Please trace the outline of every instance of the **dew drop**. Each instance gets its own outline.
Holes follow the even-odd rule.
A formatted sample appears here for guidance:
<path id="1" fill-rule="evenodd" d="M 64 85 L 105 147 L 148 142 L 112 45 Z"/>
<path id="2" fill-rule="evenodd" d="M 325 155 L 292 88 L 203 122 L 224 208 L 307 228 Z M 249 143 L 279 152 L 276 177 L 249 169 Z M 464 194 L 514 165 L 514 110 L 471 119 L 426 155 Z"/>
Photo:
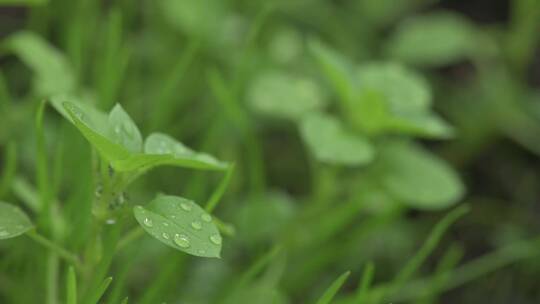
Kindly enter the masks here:
<path id="1" fill-rule="evenodd" d="M 143 222 L 145 226 L 149 227 L 153 227 L 153 223 L 151 219 L 147 218 L 145 218 Z"/>
<path id="2" fill-rule="evenodd" d="M 111 225 L 115 224 L 116 222 L 116 220 L 114 219 L 107 219 L 106 222 L 106 224 Z"/>
<path id="3" fill-rule="evenodd" d="M 202 228 L 202 223 L 198 221 L 195 221 L 191 223 L 191 227 L 196 230 L 201 230 Z"/>
<path id="4" fill-rule="evenodd" d="M 199 252 L 197 253 L 202 255 L 206 253 L 206 251 L 202 249 L 200 249 L 197 251 Z"/>
<path id="5" fill-rule="evenodd" d="M 182 202 L 180 205 L 183 210 L 188 211 L 188 212 L 192 210 L 192 206 L 190 204 Z"/>
<path id="6" fill-rule="evenodd" d="M 169 234 L 164 232 L 163 234 L 162 232 L 162 237 L 167 240 L 169 240 L 170 237 Z"/>
<path id="7" fill-rule="evenodd" d="M 176 234 L 174 238 L 174 242 L 177 243 L 175 244 L 182 248 L 188 248 L 190 245 L 189 238 L 188 240 L 187 236 L 179 234 Z"/>
<path id="8" fill-rule="evenodd" d="M 222 242 L 221 236 L 217 234 L 210 236 L 210 241 L 213 243 L 217 245 L 220 245 Z"/>
<path id="9" fill-rule="evenodd" d="M 114 131 L 115 131 L 116 134 L 120 134 L 121 130 L 120 126 L 116 126 Z"/>
<path id="10" fill-rule="evenodd" d="M 207 213 L 203 213 L 201 216 L 201 219 L 206 222 L 210 222 L 212 221 L 212 217 L 208 214 Z"/>
<path id="11" fill-rule="evenodd" d="M 165 222 L 164 221 L 163 226 L 168 227 L 169 225 L 169 223 Z"/>

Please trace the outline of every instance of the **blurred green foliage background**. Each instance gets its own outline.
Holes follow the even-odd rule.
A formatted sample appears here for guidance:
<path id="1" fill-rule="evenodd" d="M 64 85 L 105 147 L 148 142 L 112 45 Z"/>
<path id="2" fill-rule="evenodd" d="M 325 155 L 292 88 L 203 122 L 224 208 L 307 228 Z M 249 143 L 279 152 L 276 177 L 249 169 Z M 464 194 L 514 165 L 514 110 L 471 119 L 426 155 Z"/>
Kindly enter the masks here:
<path id="1" fill-rule="evenodd" d="M 349 269 L 351 274 L 332 303 L 540 303 L 540 161 L 540 0 L 446 0 L 297 0 L 289 1 L 197 0 L 112 1 L 80 0 L 0 0 L 0 199 L 18 204 L 35 218 L 43 196 L 55 201 L 54 221 L 44 233 L 73 252 L 82 253 L 91 236 L 92 202 L 96 188 L 92 167 L 92 151 L 83 137 L 49 106 L 44 117 L 45 151 L 40 150 L 34 121 L 40 101 L 62 94 L 108 111 L 119 102 L 145 134 L 165 131 L 189 146 L 235 164 L 234 177 L 215 213 L 227 226 L 221 260 L 190 257 L 145 236 L 118 251 L 108 268 L 102 270 L 115 279 L 100 303 L 119 303 L 127 295 L 132 303 L 315 303 L 332 281 Z M 0 303 L 64 303 L 63 287 L 67 265 L 61 262 L 48 269 L 43 248 L 26 238 L 0 241 Z M 207 201 L 223 177 L 218 173 L 163 167 L 152 171 L 127 189 L 127 206 L 149 202 L 156 193 L 179 195 L 201 203 Z M 48 163 L 48 176 L 40 176 L 39 163 Z"/>

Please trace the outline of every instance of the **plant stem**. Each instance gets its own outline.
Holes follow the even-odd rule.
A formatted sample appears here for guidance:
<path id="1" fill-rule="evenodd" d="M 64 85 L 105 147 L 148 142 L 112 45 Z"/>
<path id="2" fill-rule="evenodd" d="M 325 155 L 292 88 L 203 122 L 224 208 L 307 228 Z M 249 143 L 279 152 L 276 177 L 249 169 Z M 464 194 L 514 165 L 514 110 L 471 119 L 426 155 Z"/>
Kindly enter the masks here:
<path id="1" fill-rule="evenodd" d="M 25 234 L 36 242 L 49 249 L 53 252 L 78 268 L 82 268 L 81 262 L 77 256 L 53 242 L 34 231 L 30 231 Z"/>

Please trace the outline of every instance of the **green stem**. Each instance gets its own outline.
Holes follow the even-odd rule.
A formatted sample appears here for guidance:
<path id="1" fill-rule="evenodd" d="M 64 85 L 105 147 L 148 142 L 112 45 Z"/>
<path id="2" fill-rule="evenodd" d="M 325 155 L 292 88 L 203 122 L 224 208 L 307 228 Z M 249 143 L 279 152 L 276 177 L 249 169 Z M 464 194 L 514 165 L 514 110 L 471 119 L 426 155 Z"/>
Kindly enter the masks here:
<path id="1" fill-rule="evenodd" d="M 76 255 L 63 248 L 57 244 L 44 237 L 33 230 L 26 233 L 27 236 L 38 243 L 47 248 L 70 263 L 74 265 L 79 268 L 83 267 L 82 266 L 80 261 Z"/>

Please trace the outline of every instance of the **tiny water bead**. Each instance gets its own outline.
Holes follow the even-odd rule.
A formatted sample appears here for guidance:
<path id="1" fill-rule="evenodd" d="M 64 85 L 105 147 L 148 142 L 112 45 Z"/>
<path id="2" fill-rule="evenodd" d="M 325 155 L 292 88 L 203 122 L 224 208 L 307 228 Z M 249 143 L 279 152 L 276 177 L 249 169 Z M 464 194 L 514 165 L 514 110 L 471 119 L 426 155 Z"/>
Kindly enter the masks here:
<path id="1" fill-rule="evenodd" d="M 206 222 L 210 222 L 212 221 L 212 217 L 208 214 L 207 213 L 203 213 L 201 216 L 201 219 Z"/>
<path id="2" fill-rule="evenodd" d="M 218 245 L 220 245 L 222 243 L 222 239 L 220 235 L 216 234 L 215 234 L 211 236 L 210 237 L 210 241 L 215 244 Z"/>
<path id="3" fill-rule="evenodd" d="M 169 234 L 164 232 L 163 234 L 162 232 L 162 237 L 167 240 L 169 240 L 170 237 Z"/>
<path id="4" fill-rule="evenodd" d="M 195 221 L 191 223 L 191 227 L 196 230 L 201 230 L 202 228 L 202 223 L 198 221 Z"/>
<path id="5" fill-rule="evenodd" d="M 145 226 L 149 227 L 153 227 L 153 221 L 151 219 L 147 218 L 145 218 L 143 222 Z"/>
<path id="6" fill-rule="evenodd" d="M 187 237 L 187 236 L 179 234 L 176 234 L 174 238 L 174 240 L 175 244 L 182 248 L 186 248 L 190 247 L 190 243 L 188 238 Z"/>
<path id="7" fill-rule="evenodd" d="M 203 249 L 199 249 L 198 251 L 199 252 L 197 253 L 202 255 L 206 253 L 207 252 Z"/>
<path id="8" fill-rule="evenodd" d="M 192 206 L 190 204 L 182 202 L 180 205 L 180 206 L 183 210 L 188 211 L 188 212 L 192 210 Z"/>
<path id="9" fill-rule="evenodd" d="M 169 223 L 165 222 L 164 221 L 163 226 L 168 227 L 169 225 Z"/>

